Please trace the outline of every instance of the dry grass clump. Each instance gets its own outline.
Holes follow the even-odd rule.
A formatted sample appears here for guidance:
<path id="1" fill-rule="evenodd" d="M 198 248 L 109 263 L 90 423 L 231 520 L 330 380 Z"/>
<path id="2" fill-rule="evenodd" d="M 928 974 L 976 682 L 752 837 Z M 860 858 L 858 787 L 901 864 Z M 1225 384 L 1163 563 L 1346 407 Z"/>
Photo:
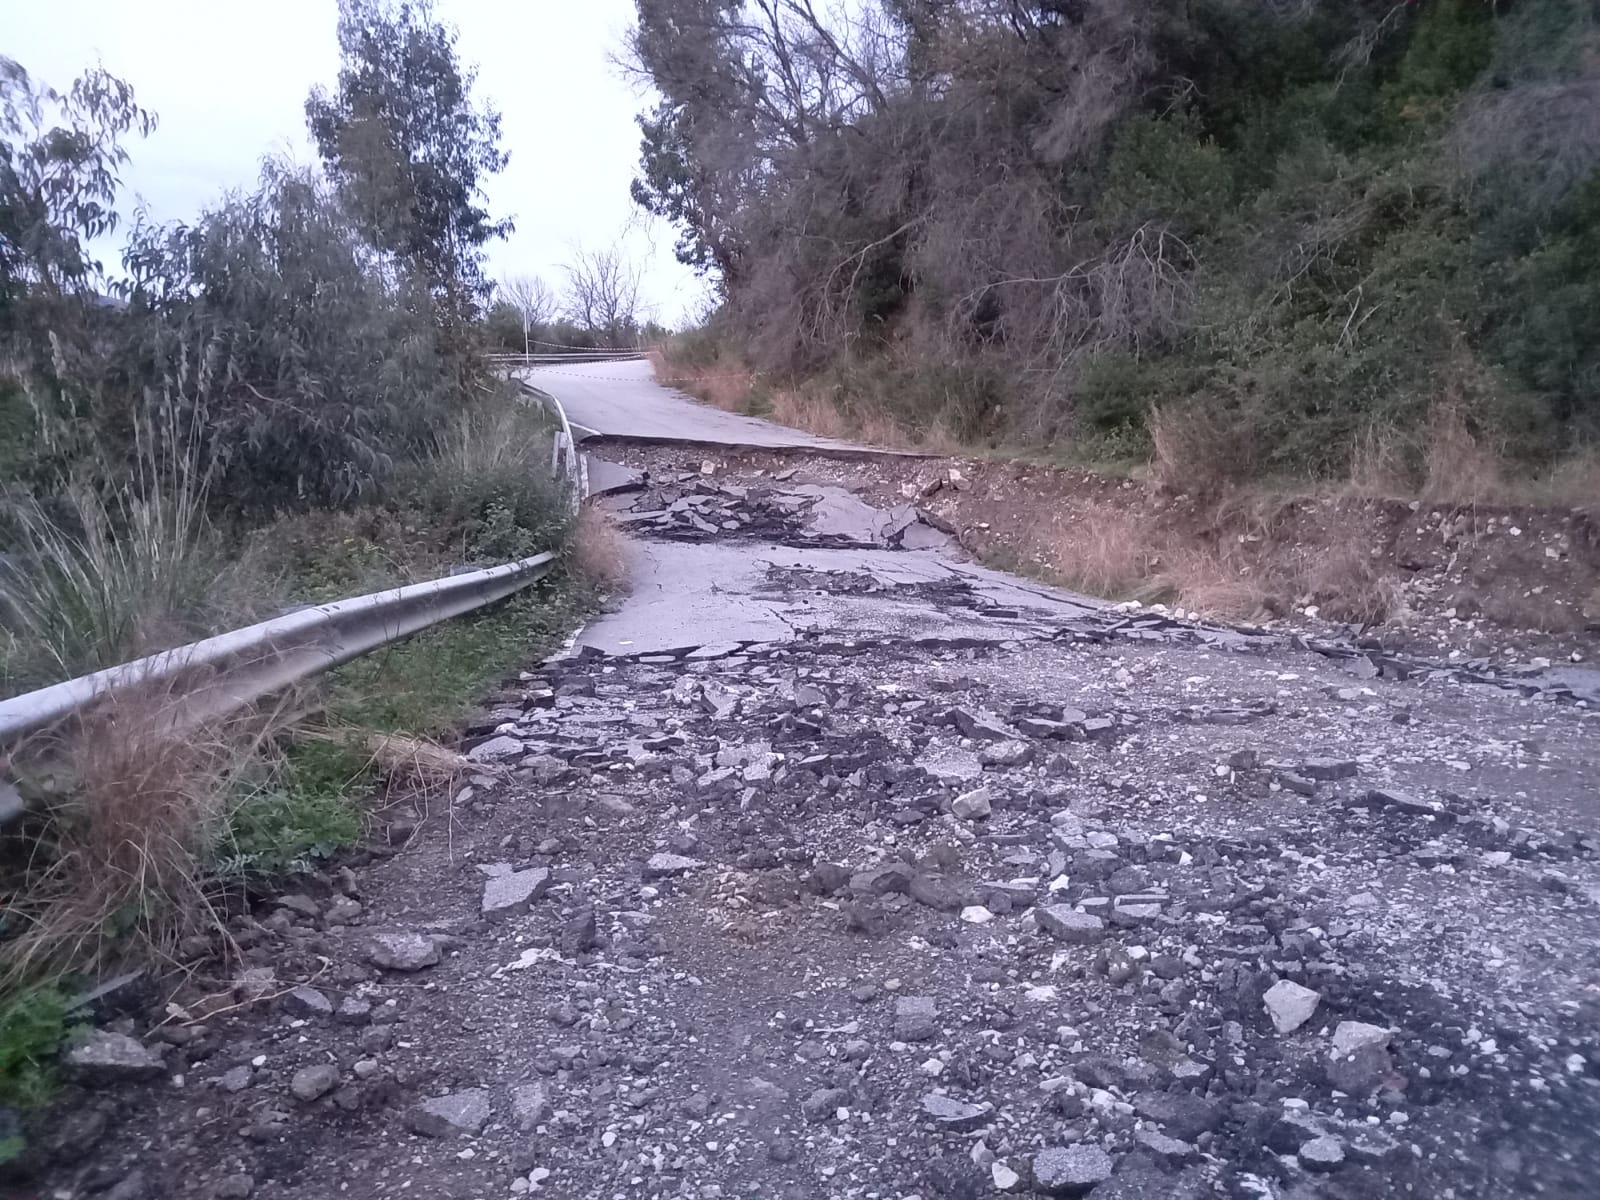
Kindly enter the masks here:
<path id="1" fill-rule="evenodd" d="M 1398 583 L 1384 573 L 1368 547 L 1353 537 L 1324 551 L 1306 571 L 1304 588 L 1324 618 L 1366 626 L 1380 624 L 1397 614 L 1403 605 Z"/>
<path id="2" fill-rule="evenodd" d="M 1393 427 L 1374 422 L 1367 425 L 1356 437 L 1352 446 L 1349 476 L 1345 491 L 1355 497 L 1381 499 L 1409 496 L 1414 490 L 1408 464 L 1409 454 L 1405 441 Z"/>
<path id="3" fill-rule="evenodd" d="M 1147 422 L 1152 446 L 1151 475 L 1165 491 L 1209 497 L 1221 494 L 1228 486 L 1251 475 L 1257 467 L 1253 448 L 1240 434 L 1240 430 L 1223 415 L 1200 403 L 1179 408 L 1152 406 Z"/>
<path id="4" fill-rule="evenodd" d="M 173 722 L 182 694 L 174 688 L 130 688 L 107 698 L 60 746 L 64 777 L 54 785 L 57 794 L 42 807 L 42 824 L 30 867 L 13 880 L 16 890 L 4 900 L 16 933 L 2 944 L 0 987 L 104 962 L 168 956 L 186 934 L 220 932 L 222 925 L 208 881 L 215 849 L 227 830 L 236 776 L 253 759 L 277 722 L 271 714 L 240 714 L 197 728 Z"/>
<path id="5" fill-rule="evenodd" d="M 1422 431 L 1422 465 L 1423 477 L 1420 498 L 1429 503 L 1502 503 L 1511 499 L 1505 473 L 1505 459 L 1499 448 L 1488 443 L 1476 433 L 1460 405 L 1448 401 L 1434 404 Z"/>
<path id="6" fill-rule="evenodd" d="M 1127 598 L 1148 581 L 1159 555 L 1152 542 L 1150 522 L 1126 511 L 1106 506 L 1098 506 L 1069 520 L 1046 548 L 1046 558 L 1066 587 L 1093 595 L 1116 599 Z"/>
<path id="7" fill-rule="evenodd" d="M 1257 618 L 1269 611 L 1273 591 L 1249 564 L 1230 562 L 1227 556 L 1211 546 L 1198 542 L 1180 543 L 1170 538 L 1160 561 L 1160 569 L 1141 590 L 1141 594 L 1168 598 L 1179 608 L 1220 620 L 1239 620 Z"/>
<path id="8" fill-rule="evenodd" d="M 1531 502 L 1545 506 L 1570 508 L 1586 513 L 1591 519 L 1600 520 L 1600 450 L 1585 448 L 1575 452 L 1558 462 L 1545 476 L 1531 484 L 1528 490 Z"/>
<path id="9" fill-rule="evenodd" d="M 1454 505 L 1517 505 L 1574 509 L 1600 515 L 1600 450 L 1581 446 L 1539 473 L 1507 458 L 1498 440 L 1475 429 L 1462 403 L 1446 400 L 1434 405 L 1421 429 L 1407 436 L 1395 427 L 1373 423 L 1361 432 L 1352 445 L 1346 494 L 1367 498 L 1418 498 L 1428 503 Z"/>
<path id="10" fill-rule="evenodd" d="M 772 392 L 769 402 L 769 418 L 775 422 L 825 437 L 842 438 L 849 436 L 850 427 L 845 415 L 829 398 L 815 391 L 792 388 L 779 388 Z"/>
<path id="11" fill-rule="evenodd" d="M 593 586 L 609 591 L 621 591 L 627 587 L 630 572 L 628 540 L 616 525 L 602 510 L 586 505 L 579 512 L 573 543 L 574 564 L 579 574 Z"/>

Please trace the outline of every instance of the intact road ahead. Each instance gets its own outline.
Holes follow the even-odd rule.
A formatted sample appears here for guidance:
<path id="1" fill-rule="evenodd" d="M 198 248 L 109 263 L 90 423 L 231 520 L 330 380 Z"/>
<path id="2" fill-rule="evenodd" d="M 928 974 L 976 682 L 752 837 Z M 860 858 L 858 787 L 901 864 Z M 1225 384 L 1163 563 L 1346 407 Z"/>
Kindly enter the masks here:
<path id="1" fill-rule="evenodd" d="M 541 366 L 518 372 L 521 378 L 559 398 L 572 424 L 602 436 L 767 447 L 795 447 L 845 451 L 861 449 L 857 444 L 817 436 L 695 402 L 680 391 L 658 384 L 648 360 Z"/>

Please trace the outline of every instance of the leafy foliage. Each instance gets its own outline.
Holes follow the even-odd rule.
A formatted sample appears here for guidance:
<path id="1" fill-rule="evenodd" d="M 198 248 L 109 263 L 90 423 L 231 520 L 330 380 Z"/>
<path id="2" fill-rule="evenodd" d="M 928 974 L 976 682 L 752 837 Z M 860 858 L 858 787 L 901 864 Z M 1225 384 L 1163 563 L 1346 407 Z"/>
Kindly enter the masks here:
<path id="1" fill-rule="evenodd" d="M 487 288 L 481 269 L 481 246 L 511 230 L 510 219 L 493 220 L 482 206 L 480 179 L 503 169 L 509 156 L 499 148 L 500 114 L 471 100 L 474 72 L 462 69 L 456 54 L 454 32 L 436 20 L 430 0 L 341 0 L 338 30 L 343 63 L 335 92 L 314 91 L 305 105 L 309 127 L 321 155 L 352 213 L 372 245 L 410 267 L 428 285 L 447 326 L 470 320 Z"/>
<path id="2" fill-rule="evenodd" d="M 92 284 L 99 274 L 99 264 L 89 257 L 86 242 L 115 230 L 117 215 L 114 206 L 119 170 L 128 158 L 119 138 L 130 130 L 149 133 L 155 118 L 134 103 L 130 85 L 100 69 L 85 72 L 65 94 L 37 82 L 15 61 L 0 55 L 0 335 L 18 330 L 28 309 L 24 299 L 59 298 Z"/>
<path id="3" fill-rule="evenodd" d="M 680 258 L 717 276 L 726 300 L 714 324 L 758 370 L 816 375 L 865 356 L 949 370 L 980 436 L 1016 441 L 1109 440 L 1118 452 L 1144 438 L 1152 405 L 1176 420 L 1189 410 L 1251 471 L 1324 474 L 1345 470 L 1352 440 L 1375 423 L 1418 430 L 1436 405 L 1453 406 L 1521 456 L 1545 459 L 1600 431 L 1595 369 L 1594 181 L 1600 177 L 1600 23 L 1580 0 L 1252 3 L 1247 0 L 1088 0 L 1067 4 L 878 0 L 825 13 L 812 5 L 711 0 L 639 0 L 632 58 L 664 98 L 645 117 L 635 200 L 681 227 Z"/>
<path id="4" fill-rule="evenodd" d="M 350 746 L 334 741 L 309 740 L 293 743 L 279 778 L 268 788 L 242 796 L 230 815 L 227 836 L 220 850 L 223 875 L 272 874 L 305 870 L 360 838 L 361 825 L 357 803 L 373 782 L 370 761 Z"/>
<path id="5" fill-rule="evenodd" d="M 370 490 L 421 444 L 457 392 L 455 378 L 409 282 L 384 273 L 335 199 L 315 177 L 268 163 L 258 192 L 231 198 L 189 226 L 136 228 L 126 257 L 132 276 L 125 326 L 142 396 L 179 430 L 192 430 L 216 493 L 236 508 L 267 512 L 277 507 L 342 504 Z"/>
<path id="6" fill-rule="evenodd" d="M 26 1109 L 40 1106 L 48 1099 L 54 1087 L 54 1056 L 67 1036 L 66 997 L 58 988 L 45 986 L 14 993 L 0 1001 L 0 1105 Z M 5 1141 L 0 1140 L 0 1164 L 7 1160 Z"/>

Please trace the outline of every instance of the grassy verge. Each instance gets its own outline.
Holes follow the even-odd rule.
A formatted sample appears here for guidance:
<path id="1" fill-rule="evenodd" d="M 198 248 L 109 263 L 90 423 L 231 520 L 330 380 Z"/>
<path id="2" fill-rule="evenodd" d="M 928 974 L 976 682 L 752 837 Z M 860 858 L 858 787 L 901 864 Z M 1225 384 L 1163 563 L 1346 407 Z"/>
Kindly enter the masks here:
<path id="1" fill-rule="evenodd" d="M 64 526 L 39 524 L 22 546 L 32 568 L 27 585 L 0 595 L 12 612 L 41 618 L 63 596 L 83 618 L 49 626 L 49 653 L 13 663 L 12 681 L 42 682 L 257 618 L 286 604 L 322 601 L 552 549 L 564 553 L 558 571 L 528 590 L 484 611 L 450 621 L 337 669 L 297 694 L 178 737 L 163 719 L 177 694 L 121 694 L 51 759 L 70 764 L 68 779 L 28 781 L 42 801 L 25 823 L 0 835 L 0 1163 L 21 1152 L 14 1112 L 44 1103 L 52 1089 L 51 1061 L 68 1033 L 60 999 L 106 972 L 182 956 L 195 940 L 226 953 L 225 906 L 241 895 L 281 886 L 283 876 L 312 870 L 362 838 L 367 802 L 413 778 L 389 751 L 401 745 L 413 756 L 451 757 L 437 746 L 496 682 L 549 651 L 593 603 L 599 586 L 592 535 L 578 543 L 556 486 L 546 473 L 549 432 L 541 417 L 521 406 L 485 407 L 441 435 L 436 453 L 399 471 L 391 486 L 360 508 L 291 514 L 242 534 L 223 535 L 198 513 L 150 526 L 149 553 L 135 560 L 126 551 L 127 513 L 94 506 L 72 513 Z M 253 606 L 226 609 L 223 595 L 187 587 L 218 561 L 230 562 L 229 588 L 246 579 Z"/>

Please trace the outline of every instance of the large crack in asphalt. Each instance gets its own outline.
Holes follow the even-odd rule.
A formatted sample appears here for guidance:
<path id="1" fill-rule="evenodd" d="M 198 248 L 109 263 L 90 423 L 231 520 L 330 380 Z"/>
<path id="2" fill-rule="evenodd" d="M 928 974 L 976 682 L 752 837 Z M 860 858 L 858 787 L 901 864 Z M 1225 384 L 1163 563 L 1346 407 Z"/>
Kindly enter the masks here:
<path id="1" fill-rule="evenodd" d="M 323 1197 L 934 1198 L 1024 1194 L 1135 1198 L 1590 1197 L 1600 1164 L 1600 844 L 1594 831 L 1600 719 L 1581 691 L 1537 677 L 1407 659 L 1352 639 L 1269 636 L 1119 610 L 977 568 L 936 549 L 815 545 L 804 505 L 777 522 L 739 522 L 740 498 L 719 493 L 717 518 L 640 543 L 635 593 L 557 658 L 505 685 L 463 741 L 475 773 L 446 812 L 403 813 L 369 863 L 318 877 L 238 924 L 249 976 L 202 967 L 183 992 L 129 1008 L 120 1031 L 142 1040 L 80 1053 L 45 1195 Z M 98 1092 L 87 1085 L 148 1072 L 154 1046 L 161 1079 Z M 773 480 L 718 480 L 746 496 Z"/>

